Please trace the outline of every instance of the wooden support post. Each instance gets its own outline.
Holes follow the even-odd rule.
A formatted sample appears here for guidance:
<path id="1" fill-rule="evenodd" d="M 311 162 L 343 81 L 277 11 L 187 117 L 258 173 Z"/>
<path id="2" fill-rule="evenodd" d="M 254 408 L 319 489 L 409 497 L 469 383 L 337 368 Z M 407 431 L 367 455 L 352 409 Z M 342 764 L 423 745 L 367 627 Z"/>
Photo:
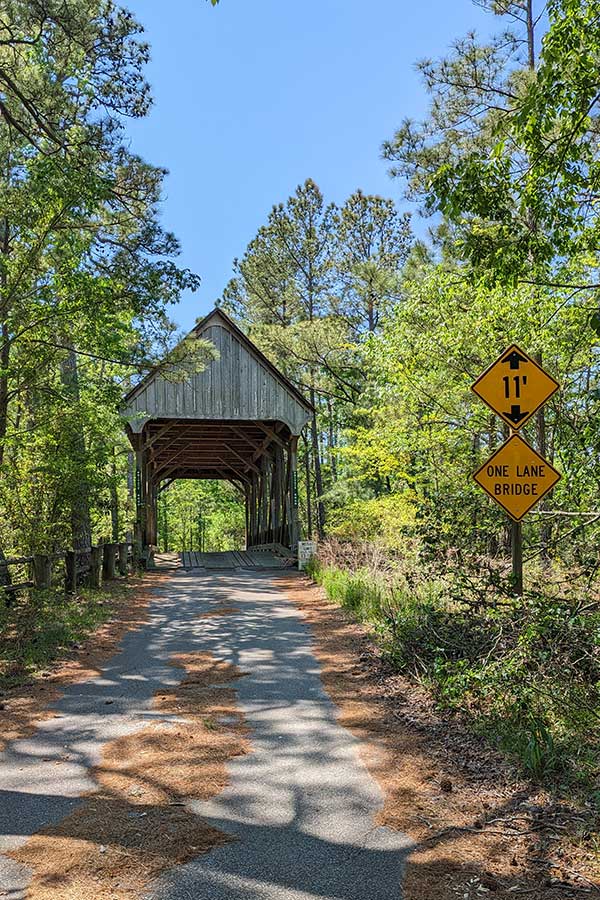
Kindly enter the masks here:
<path id="1" fill-rule="evenodd" d="M 259 544 L 261 540 L 261 516 L 262 508 L 261 510 L 262 487 L 262 475 L 258 475 L 256 485 L 256 512 L 255 545 Z"/>
<path id="2" fill-rule="evenodd" d="M 139 552 L 141 556 L 146 541 L 146 484 L 147 486 L 145 453 L 140 450 L 136 450 L 136 471 L 135 475 L 136 479 L 135 491 L 136 497 L 136 523 L 135 530 L 136 540 L 139 545 Z"/>
<path id="3" fill-rule="evenodd" d="M 117 545 L 113 543 L 107 543 L 103 545 L 104 553 L 102 571 L 104 581 L 111 580 L 116 577 L 116 553 Z"/>
<path id="4" fill-rule="evenodd" d="M 285 538 L 283 541 L 284 545 L 291 548 L 291 524 L 293 516 L 292 509 L 291 474 L 291 454 L 288 446 L 284 477 L 285 481 L 284 494 L 284 523 L 285 527 L 284 532 Z"/>
<path id="5" fill-rule="evenodd" d="M 254 526 L 254 537 L 253 544 L 258 545 L 260 541 L 260 499 L 261 479 L 260 475 L 257 475 L 255 483 L 254 512 L 255 517 Z"/>
<path id="6" fill-rule="evenodd" d="M 128 543 L 122 542 L 118 544 L 118 567 L 120 575 L 127 575 L 128 571 Z"/>
<path id="7" fill-rule="evenodd" d="M 90 587 L 96 588 L 100 588 L 101 584 L 101 576 L 103 560 L 103 548 L 101 544 L 100 546 L 92 546 L 90 554 L 90 568 L 88 574 L 88 583 Z"/>
<path id="8" fill-rule="evenodd" d="M 249 491 L 249 539 L 248 546 L 251 547 L 256 545 L 257 541 L 257 534 L 256 523 L 257 519 L 256 512 L 256 507 L 257 485 L 258 477 L 256 473 L 252 473 Z"/>
<path id="9" fill-rule="evenodd" d="M 291 436 L 289 448 L 289 475 L 290 515 L 289 524 L 290 548 L 293 552 L 297 552 L 299 537 L 298 502 L 297 461 L 297 456 L 298 436 Z"/>
<path id="10" fill-rule="evenodd" d="M 281 514 L 280 541 L 284 546 L 288 546 L 288 528 L 290 500 L 288 486 L 289 479 L 288 472 L 288 458 L 286 452 L 282 450 L 281 465 Z"/>
<path id="11" fill-rule="evenodd" d="M 77 554 L 73 551 L 67 551 L 65 555 L 65 593 L 76 593 L 77 587 Z"/>
<path id="12" fill-rule="evenodd" d="M 268 472 L 268 491 L 267 495 L 268 511 L 268 529 L 267 543 L 272 543 L 276 540 L 274 535 L 277 517 L 275 497 L 276 485 L 276 455 L 275 452 L 269 461 Z"/>
<path id="13" fill-rule="evenodd" d="M 268 520 L 268 504 L 269 500 L 268 489 L 268 459 L 266 454 L 262 457 L 261 464 L 260 489 L 260 514 L 259 537 L 258 543 L 263 544 L 268 542 L 267 534 Z"/>
<path id="14" fill-rule="evenodd" d="M 286 479 L 286 454 L 282 448 L 280 458 L 280 469 L 279 473 L 280 485 L 280 519 L 279 542 L 283 545 L 287 545 L 287 516 L 288 512 L 286 498 L 287 498 Z"/>
<path id="15" fill-rule="evenodd" d="M 51 577 L 52 573 L 51 558 L 47 555 L 35 554 L 33 558 L 33 577 L 35 589 L 44 590 L 51 588 Z"/>
<path id="16" fill-rule="evenodd" d="M 251 485 L 247 484 L 244 486 L 245 496 L 245 547 L 247 550 L 250 546 L 250 507 Z"/>
<path id="17" fill-rule="evenodd" d="M 148 462 L 146 452 L 144 452 L 144 540 L 144 553 L 147 547 L 152 543 L 151 537 L 152 527 L 152 487 Z"/>
<path id="18" fill-rule="evenodd" d="M 151 480 L 149 470 L 148 472 L 147 499 L 147 505 L 146 520 L 147 524 L 146 529 L 147 544 L 154 547 L 157 543 L 157 487 Z"/>
<path id="19" fill-rule="evenodd" d="M 282 515 L 282 466 L 283 452 L 281 448 L 277 445 L 275 452 L 273 479 L 273 501 L 272 505 L 273 511 L 273 519 L 272 523 L 273 533 L 273 542 L 282 543 L 281 527 Z"/>

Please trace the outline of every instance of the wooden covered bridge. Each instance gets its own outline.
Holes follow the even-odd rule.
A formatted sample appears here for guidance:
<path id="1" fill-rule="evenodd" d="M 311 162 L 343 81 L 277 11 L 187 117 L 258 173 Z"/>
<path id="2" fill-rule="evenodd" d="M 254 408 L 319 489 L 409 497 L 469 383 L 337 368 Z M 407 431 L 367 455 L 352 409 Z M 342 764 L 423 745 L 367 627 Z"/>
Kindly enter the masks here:
<path id="1" fill-rule="evenodd" d="M 227 315 L 217 308 L 195 327 L 190 335 L 212 341 L 219 355 L 202 371 L 181 382 L 170 381 L 157 371 L 149 374 L 126 395 L 123 413 L 127 421 L 127 432 L 135 452 L 135 487 L 137 514 L 137 539 L 146 550 L 157 544 L 157 499 L 160 492 L 177 479 L 220 479 L 234 483 L 246 499 L 246 548 L 277 544 L 296 552 L 299 535 L 297 476 L 297 451 L 298 437 L 311 416 L 312 408 L 299 391 L 258 349 Z"/>

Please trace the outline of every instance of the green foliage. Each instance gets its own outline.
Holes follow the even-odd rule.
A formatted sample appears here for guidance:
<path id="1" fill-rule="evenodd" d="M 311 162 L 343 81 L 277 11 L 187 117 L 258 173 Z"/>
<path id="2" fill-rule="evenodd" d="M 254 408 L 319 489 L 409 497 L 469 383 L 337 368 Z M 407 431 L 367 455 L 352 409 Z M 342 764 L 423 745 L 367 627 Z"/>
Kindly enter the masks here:
<path id="1" fill-rule="evenodd" d="M 244 502 L 239 492 L 229 482 L 211 481 L 191 481 L 181 480 L 173 484 L 160 495 L 158 511 L 159 545 L 163 550 L 215 552 L 234 549 L 243 549 L 245 545 L 245 519 Z"/>
<path id="2" fill-rule="evenodd" d="M 118 408 L 125 382 L 150 368 L 176 341 L 165 310 L 185 288 L 196 289 L 199 279 L 174 263 L 179 244 L 158 222 L 164 172 L 129 152 L 124 131 L 125 118 L 146 115 L 152 100 L 143 71 L 149 55 L 140 26 L 128 10 L 104 1 L 30 3 L 8 0 L 0 26 L 0 83 L 3 112 L 0 153 L 5 163 L 0 184 L 1 221 L 0 238 L 0 546 L 7 552 L 53 551 L 75 545 L 84 546 L 104 535 L 123 538 L 130 524 L 125 482 L 128 455 Z M 204 362 L 210 354 L 198 343 L 193 360 L 184 344 L 167 355 L 166 364 L 172 376 Z"/>
<path id="3" fill-rule="evenodd" d="M 600 738 L 600 605 L 582 602 L 575 591 L 566 596 L 550 592 L 546 586 L 543 592 L 532 592 L 523 604 L 496 593 L 483 605 L 471 591 L 456 597 L 454 572 L 436 576 L 422 565 L 420 571 L 404 562 L 387 572 L 371 567 L 350 568 L 347 555 L 334 546 L 323 550 L 325 558 L 312 561 L 309 573 L 325 589 L 328 598 L 370 625 L 387 657 L 399 671 L 421 680 L 431 691 L 440 707 L 460 713 L 476 728 L 517 758 L 534 778 L 571 783 L 575 790 L 587 790 L 595 781 Z M 337 555 L 344 568 L 334 563 Z"/>
<path id="4" fill-rule="evenodd" d="M 415 527 L 415 502 L 409 490 L 399 493 L 391 493 L 365 499 L 355 498 L 332 510 L 330 517 L 329 534 L 338 538 L 359 541 L 379 541 L 388 551 L 399 550 L 401 545 L 405 545 L 407 536 Z"/>
<path id="5" fill-rule="evenodd" d="M 528 21 L 523 4 L 502 4 L 492 10 L 510 18 L 509 28 L 485 46 L 472 34 L 455 43 L 449 56 L 437 62 L 425 61 L 419 66 L 431 99 L 430 114 L 423 123 L 405 122 L 384 148 L 384 155 L 393 163 L 392 174 L 405 180 L 408 195 L 421 200 L 427 213 L 440 212 L 451 225 L 452 247 L 482 277 L 512 285 L 517 283 L 552 284 L 582 290 L 588 286 L 597 289 L 596 269 L 598 240 L 597 191 L 600 161 L 598 147 L 599 11 L 598 0 L 554 0 L 547 4 L 548 26 L 542 37 L 539 59 L 535 58 L 545 17 L 533 14 Z M 527 45 L 527 58 L 523 59 L 521 49 Z"/>
<path id="6" fill-rule="evenodd" d="M 308 569 L 309 574 L 320 584 L 324 587 L 328 598 L 352 612 L 356 617 L 364 621 L 372 621 L 379 613 L 381 606 L 381 588 L 366 571 L 349 572 L 313 563 Z"/>
<path id="7" fill-rule="evenodd" d="M 114 616 L 115 605 L 127 599 L 132 586 L 125 582 L 116 582 L 98 592 L 86 588 L 75 595 L 65 595 L 54 590 L 35 593 L 31 602 L 25 599 L 9 607 L 0 604 L 0 688 L 8 688 L 25 680 L 52 664 L 54 660 L 68 655 L 78 643 L 83 640 L 100 625 Z"/>
<path id="8" fill-rule="evenodd" d="M 324 533 L 326 512 L 347 500 L 346 480 L 353 477 L 339 450 L 344 427 L 353 427 L 365 379 L 365 351 L 369 336 L 375 334 L 399 295 L 401 268 L 408 256 L 412 237 L 408 216 L 400 214 L 392 201 L 355 191 L 340 208 L 326 202 L 318 186 L 309 178 L 284 204 L 276 205 L 240 260 L 235 261 L 235 275 L 223 294 L 222 304 L 249 332 L 251 337 L 273 361 L 307 396 L 316 409 L 309 433 L 301 447 L 300 470 L 303 481 L 300 497 L 307 535 Z"/>

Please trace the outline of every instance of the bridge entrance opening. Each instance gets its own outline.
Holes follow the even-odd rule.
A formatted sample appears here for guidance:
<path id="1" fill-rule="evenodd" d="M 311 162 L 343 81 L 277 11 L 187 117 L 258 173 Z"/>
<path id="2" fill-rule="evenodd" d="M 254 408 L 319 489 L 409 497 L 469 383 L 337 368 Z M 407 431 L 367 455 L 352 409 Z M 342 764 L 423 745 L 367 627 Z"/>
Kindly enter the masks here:
<path id="1" fill-rule="evenodd" d="M 210 553 L 245 550 L 246 545 L 245 520 L 245 497 L 238 487 L 226 481 L 181 479 L 171 483 L 159 492 L 157 510 L 157 548 L 162 553 Z"/>

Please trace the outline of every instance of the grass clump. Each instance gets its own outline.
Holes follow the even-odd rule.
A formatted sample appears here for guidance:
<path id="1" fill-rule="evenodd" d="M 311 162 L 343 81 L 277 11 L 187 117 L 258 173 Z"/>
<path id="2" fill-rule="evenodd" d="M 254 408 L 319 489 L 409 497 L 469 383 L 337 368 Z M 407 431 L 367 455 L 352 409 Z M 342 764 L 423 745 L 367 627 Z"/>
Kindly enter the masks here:
<path id="1" fill-rule="evenodd" d="M 361 554 L 352 556 L 342 545 L 329 544 L 311 564 L 309 572 L 330 598 L 371 627 L 389 661 L 397 670 L 419 680 L 429 691 L 440 708 L 460 714 L 478 731 L 520 762 L 530 776 L 600 803 L 600 602 L 579 596 L 576 591 L 555 590 L 545 572 L 522 599 L 511 596 L 509 589 L 503 592 L 497 579 L 490 585 L 461 583 L 460 575 L 447 564 L 443 570 L 404 568 L 400 564 L 369 566 Z"/>
<path id="2" fill-rule="evenodd" d="M 115 605 L 126 598 L 130 589 L 127 582 L 113 582 L 108 589 L 96 590 L 85 588 L 72 595 L 66 595 L 60 591 L 48 590 L 21 594 L 16 602 L 9 606 L 0 604 L 0 689 L 12 687 L 33 676 L 73 650 L 75 646 L 87 637 L 97 628 L 113 616 Z"/>

